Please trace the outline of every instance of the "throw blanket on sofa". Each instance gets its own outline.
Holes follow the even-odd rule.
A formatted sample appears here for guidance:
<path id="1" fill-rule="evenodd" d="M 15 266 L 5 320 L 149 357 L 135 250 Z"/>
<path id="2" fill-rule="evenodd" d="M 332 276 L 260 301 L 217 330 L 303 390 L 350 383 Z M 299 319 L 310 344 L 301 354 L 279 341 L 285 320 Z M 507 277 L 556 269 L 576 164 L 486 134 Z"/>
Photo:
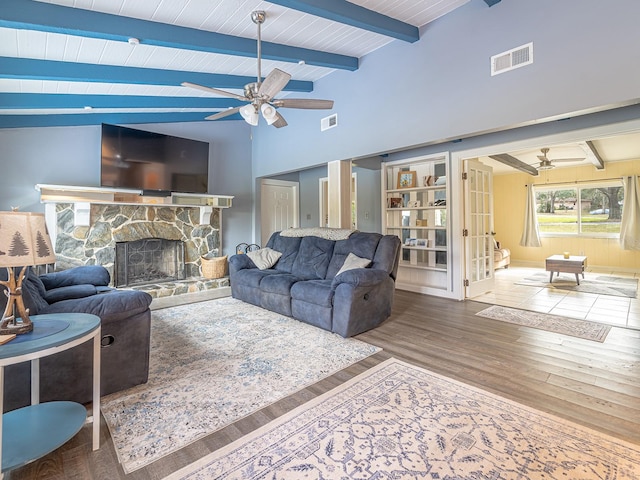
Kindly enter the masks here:
<path id="1" fill-rule="evenodd" d="M 329 240 L 343 240 L 348 238 L 353 233 L 358 230 L 334 228 L 312 227 L 307 227 L 305 228 L 291 228 L 283 230 L 279 235 L 286 237 L 297 237 L 314 236 Z"/>

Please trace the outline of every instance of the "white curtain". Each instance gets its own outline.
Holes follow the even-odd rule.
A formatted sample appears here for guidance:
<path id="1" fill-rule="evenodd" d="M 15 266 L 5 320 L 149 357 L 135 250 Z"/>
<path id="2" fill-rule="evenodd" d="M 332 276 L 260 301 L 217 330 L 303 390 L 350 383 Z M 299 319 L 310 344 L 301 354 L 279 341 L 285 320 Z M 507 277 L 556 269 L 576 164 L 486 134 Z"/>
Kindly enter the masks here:
<path id="1" fill-rule="evenodd" d="M 623 177 L 624 195 L 624 200 L 622 212 L 620 239 L 621 247 L 626 250 L 640 250 L 640 189 L 638 185 L 638 175 Z"/>
<path id="2" fill-rule="evenodd" d="M 530 183 L 527 187 L 527 194 L 525 210 L 523 231 L 520 243 L 521 246 L 530 247 L 541 247 L 541 245 L 536 212 L 536 205 L 533 187 Z"/>

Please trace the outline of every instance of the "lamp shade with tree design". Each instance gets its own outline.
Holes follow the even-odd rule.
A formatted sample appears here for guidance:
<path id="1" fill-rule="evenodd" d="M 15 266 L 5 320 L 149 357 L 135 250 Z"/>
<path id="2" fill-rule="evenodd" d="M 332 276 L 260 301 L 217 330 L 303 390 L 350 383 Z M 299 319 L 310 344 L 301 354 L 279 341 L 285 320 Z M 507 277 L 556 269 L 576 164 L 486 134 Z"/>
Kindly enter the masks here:
<path id="1" fill-rule="evenodd" d="M 0 213 L 0 267 L 7 267 L 7 280 L 0 282 L 8 290 L 3 293 L 9 298 L 0 323 L 0 334 L 25 333 L 34 330 L 22 297 L 22 284 L 28 267 L 55 263 L 55 253 L 47 229 L 44 214 L 28 212 L 6 211 Z M 20 272 L 16 278 L 14 267 L 20 267 Z"/>

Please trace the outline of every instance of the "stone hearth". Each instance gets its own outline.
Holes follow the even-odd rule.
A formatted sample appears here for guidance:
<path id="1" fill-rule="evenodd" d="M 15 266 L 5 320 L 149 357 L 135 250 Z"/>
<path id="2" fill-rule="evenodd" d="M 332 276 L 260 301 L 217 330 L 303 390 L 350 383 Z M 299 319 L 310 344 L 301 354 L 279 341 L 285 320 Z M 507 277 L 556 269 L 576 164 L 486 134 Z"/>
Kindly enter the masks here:
<path id="1" fill-rule="evenodd" d="M 190 291 L 198 291 L 217 287 L 221 281 L 210 281 L 201 277 L 201 255 L 220 251 L 220 209 L 214 207 L 208 224 L 200 224 L 200 209 L 196 207 L 140 205 L 90 204 L 90 226 L 76 226 L 74 222 L 74 205 L 70 203 L 56 203 L 56 236 L 55 247 L 57 260 L 55 268 L 60 270 L 82 265 L 100 264 L 108 269 L 112 279 L 114 278 L 115 242 L 133 241 L 151 238 L 183 241 L 184 245 L 184 263 L 187 282 L 171 282 L 167 285 L 146 286 L 145 290 L 156 290 L 160 292 L 156 296 L 163 296 Z"/>

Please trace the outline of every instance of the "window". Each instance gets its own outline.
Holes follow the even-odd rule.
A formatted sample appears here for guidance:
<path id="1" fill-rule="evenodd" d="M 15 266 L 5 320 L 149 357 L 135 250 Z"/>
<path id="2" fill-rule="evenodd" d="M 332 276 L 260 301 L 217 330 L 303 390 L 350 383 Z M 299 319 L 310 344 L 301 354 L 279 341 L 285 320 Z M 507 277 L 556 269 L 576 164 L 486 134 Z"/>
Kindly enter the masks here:
<path id="1" fill-rule="evenodd" d="M 542 236 L 581 235 L 588 236 L 619 237 L 624 192 L 621 181 L 609 181 L 605 182 L 568 187 L 563 185 L 535 187 L 537 219 L 540 232 Z"/>

